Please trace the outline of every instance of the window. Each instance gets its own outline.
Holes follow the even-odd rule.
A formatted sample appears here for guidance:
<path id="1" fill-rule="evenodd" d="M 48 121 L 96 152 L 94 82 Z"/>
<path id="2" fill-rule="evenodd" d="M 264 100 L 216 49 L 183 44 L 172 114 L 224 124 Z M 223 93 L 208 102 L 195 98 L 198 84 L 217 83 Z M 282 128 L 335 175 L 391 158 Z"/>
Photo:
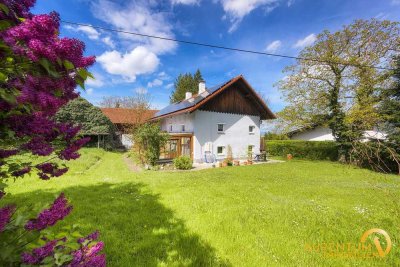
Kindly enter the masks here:
<path id="1" fill-rule="evenodd" d="M 224 131 L 224 124 L 222 123 L 218 123 L 217 126 L 218 133 L 223 133 Z"/>
<path id="2" fill-rule="evenodd" d="M 184 132 L 185 132 L 185 125 L 181 125 L 181 131 Z"/>
<path id="3" fill-rule="evenodd" d="M 217 149 L 217 154 L 220 155 L 224 155 L 225 153 L 225 147 L 223 146 L 218 146 Z"/>
<path id="4" fill-rule="evenodd" d="M 249 126 L 249 134 L 254 134 L 255 132 L 255 126 Z"/>
<path id="5" fill-rule="evenodd" d="M 171 123 L 169 126 L 169 131 L 172 132 L 173 131 L 173 127 Z"/>

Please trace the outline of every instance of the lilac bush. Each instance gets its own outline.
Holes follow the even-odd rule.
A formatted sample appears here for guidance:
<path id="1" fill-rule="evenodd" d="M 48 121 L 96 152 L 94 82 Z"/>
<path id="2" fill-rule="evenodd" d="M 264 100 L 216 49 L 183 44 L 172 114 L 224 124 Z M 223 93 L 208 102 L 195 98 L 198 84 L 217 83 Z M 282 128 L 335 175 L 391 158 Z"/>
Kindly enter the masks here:
<path id="1" fill-rule="evenodd" d="M 75 90 L 78 85 L 84 88 L 84 81 L 92 75 L 86 69 L 95 62 L 95 57 L 83 55 L 85 48 L 84 43 L 76 39 L 59 37 L 60 18 L 57 13 L 34 15 L 29 11 L 34 4 L 35 0 L 0 0 L 0 201 L 7 197 L 5 180 L 18 179 L 35 171 L 40 179 L 46 180 L 63 175 L 68 169 L 56 162 L 72 160 L 79 157 L 78 151 L 89 139 L 79 137 L 79 128 L 69 124 L 56 122 L 54 116 L 61 107 L 79 95 Z M 0 206 L 0 266 L 35 265 L 62 266 L 105 266 L 105 255 L 100 253 L 105 245 L 97 240 L 99 235 L 97 231 L 85 237 L 77 236 L 75 226 L 67 226 L 64 232 L 53 233 L 51 227 L 71 213 L 72 206 L 62 192 L 50 206 L 31 219 L 14 205 Z M 46 157 L 41 163 L 37 163 L 40 157 Z"/>

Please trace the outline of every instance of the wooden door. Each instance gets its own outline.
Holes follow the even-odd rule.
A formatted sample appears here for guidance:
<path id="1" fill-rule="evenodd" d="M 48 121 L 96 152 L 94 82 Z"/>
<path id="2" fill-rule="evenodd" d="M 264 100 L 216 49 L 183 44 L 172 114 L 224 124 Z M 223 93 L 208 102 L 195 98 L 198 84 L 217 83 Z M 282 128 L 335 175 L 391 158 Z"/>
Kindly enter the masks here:
<path id="1" fill-rule="evenodd" d="M 174 159 L 172 158 L 176 158 L 179 154 L 179 139 L 170 139 L 167 144 L 169 152 L 169 158 Z"/>

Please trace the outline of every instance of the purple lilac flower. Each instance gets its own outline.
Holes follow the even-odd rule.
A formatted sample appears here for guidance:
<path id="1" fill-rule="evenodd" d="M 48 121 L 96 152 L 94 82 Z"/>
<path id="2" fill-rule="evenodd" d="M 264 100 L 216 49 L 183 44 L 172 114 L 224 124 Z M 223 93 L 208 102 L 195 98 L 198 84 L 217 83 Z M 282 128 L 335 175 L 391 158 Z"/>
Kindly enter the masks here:
<path id="1" fill-rule="evenodd" d="M 81 266 L 88 267 L 102 267 L 106 266 L 106 259 L 104 254 L 98 255 L 103 248 L 104 247 L 104 243 L 102 242 L 98 242 L 98 243 L 90 247 L 86 246 L 84 246 L 77 250 L 72 253 L 73 257 L 72 261 L 69 265 L 69 267 L 83 267 Z"/>
<path id="2" fill-rule="evenodd" d="M 20 177 L 30 172 L 31 171 L 31 167 L 25 167 L 21 169 L 16 171 L 12 172 L 12 176 L 19 177 Z"/>
<path id="3" fill-rule="evenodd" d="M 15 210 L 16 207 L 11 205 L 9 205 L 2 208 L 0 208 L 0 232 L 3 232 L 5 227 L 10 220 L 10 219 L 12 215 Z"/>
<path id="4" fill-rule="evenodd" d="M 51 178 L 49 177 L 58 177 L 68 171 L 68 168 L 63 168 L 59 169 L 57 165 L 53 163 L 44 163 L 36 166 L 37 169 L 40 170 L 40 174 L 39 172 L 38 175 L 42 180 L 47 180 Z"/>
<path id="5" fill-rule="evenodd" d="M 65 197 L 63 192 L 54 202 L 49 209 L 46 209 L 41 212 L 36 219 L 32 219 L 27 222 L 25 226 L 25 229 L 30 231 L 35 230 L 41 230 L 54 225 L 57 221 L 61 220 L 65 217 L 71 212 L 72 208 L 69 204 L 67 199 Z"/>
<path id="6" fill-rule="evenodd" d="M 78 243 L 82 243 L 86 241 L 93 241 L 98 239 L 99 235 L 99 231 L 97 229 L 96 231 L 83 238 L 79 238 L 78 241 Z"/>
<path id="7" fill-rule="evenodd" d="M 6 158 L 17 154 L 18 150 L 12 149 L 14 150 L 8 150 L 0 149 L 0 158 Z"/>
<path id="8" fill-rule="evenodd" d="M 57 243 L 57 240 L 54 240 L 47 243 L 43 246 L 38 248 L 33 249 L 31 253 L 24 252 L 21 257 L 24 264 L 37 265 L 41 264 L 43 260 L 47 257 L 54 255 L 54 249 Z"/>

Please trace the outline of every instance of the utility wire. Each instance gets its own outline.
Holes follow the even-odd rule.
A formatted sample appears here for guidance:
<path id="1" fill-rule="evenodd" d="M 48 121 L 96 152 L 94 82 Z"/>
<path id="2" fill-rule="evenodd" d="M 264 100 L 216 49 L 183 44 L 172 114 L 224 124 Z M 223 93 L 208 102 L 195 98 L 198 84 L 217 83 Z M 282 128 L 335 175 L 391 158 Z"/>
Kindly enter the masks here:
<path id="1" fill-rule="evenodd" d="M 279 54 L 270 53 L 252 50 L 243 49 L 205 43 L 190 41 L 152 35 L 134 32 L 103 27 L 99 26 L 95 26 L 90 24 L 80 23 L 62 20 L 60 21 L 63 23 L 73 25 L 91 27 L 91 28 L 120 33 L 144 37 L 169 41 L 181 43 L 206 47 L 214 48 L 246 53 L 276 57 L 299 60 L 312 61 L 322 63 L 328 63 L 335 64 L 352 66 L 357 67 L 370 68 L 384 70 L 395 70 L 393 69 L 384 67 L 364 65 L 359 64 L 336 62 L 338 61 L 330 61 L 310 58 L 306 58 Z"/>

